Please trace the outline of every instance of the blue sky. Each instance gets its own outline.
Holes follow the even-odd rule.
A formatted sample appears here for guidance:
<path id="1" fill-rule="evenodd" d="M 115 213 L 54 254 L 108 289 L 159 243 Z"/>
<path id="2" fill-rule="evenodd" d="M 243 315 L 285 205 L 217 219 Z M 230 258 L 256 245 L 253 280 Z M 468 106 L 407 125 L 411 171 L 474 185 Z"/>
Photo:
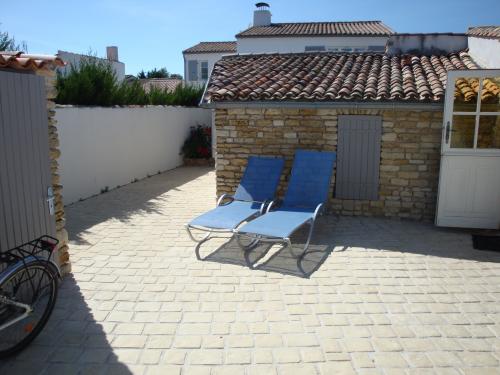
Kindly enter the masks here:
<path id="1" fill-rule="evenodd" d="M 147 70 L 156 67 L 165 67 L 172 73 L 183 73 L 181 51 L 201 41 L 232 40 L 235 34 L 251 25 L 255 0 L 221 0 L 217 1 L 187 0 L 182 1 L 160 0 L 55 0 L 45 1 L 35 0 L 13 1 L 1 0 L 0 29 L 14 35 L 17 40 L 26 40 L 30 53 L 55 53 L 58 49 L 85 54 L 90 49 L 104 56 L 106 45 L 118 45 L 120 61 L 125 62 L 127 74 L 135 74 L 142 69 Z M 381 20 L 398 32 L 464 32 L 468 26 L 500 24 L 500 0 L 283 0 L 269 0 L 274 22 Z"/>

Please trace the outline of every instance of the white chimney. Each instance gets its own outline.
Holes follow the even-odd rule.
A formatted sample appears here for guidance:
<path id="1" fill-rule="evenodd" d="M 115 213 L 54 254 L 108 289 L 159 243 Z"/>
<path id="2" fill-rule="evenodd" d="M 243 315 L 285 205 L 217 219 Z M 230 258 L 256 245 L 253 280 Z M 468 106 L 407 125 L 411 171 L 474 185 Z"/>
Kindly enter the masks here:
<path id="1" fill-rule="evenodd" d="M 117 62 L 119 61 L 118 56 L 118 47 L 114 46 L 108 46 L 107 48 L 106 46 L 107 58 L 108 60 Z"/>
<path id="2" fill-rule="evenodd" d="M 254 11 L 254 15 L 253 26 L 269 26 L 271 23 L 271 16 L 270 8 L 269 4 L 263 2 L 259 2 L 254 5 L 258 8 Z"/>

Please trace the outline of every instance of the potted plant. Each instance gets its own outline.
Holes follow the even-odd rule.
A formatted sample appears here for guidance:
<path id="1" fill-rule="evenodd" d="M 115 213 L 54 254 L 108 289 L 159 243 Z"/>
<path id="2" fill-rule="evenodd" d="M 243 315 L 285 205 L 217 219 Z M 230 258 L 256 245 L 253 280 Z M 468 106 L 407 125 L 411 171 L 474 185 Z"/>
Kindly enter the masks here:
<path id="1" fill-rule="evenodd" d="M 212 138 L 211 127 L 197 124 L 199 125 L 191 127 L 189 136 L 184 143 L 181 150 L 184 160 L 184 165 L 191 166 L 210 166 L 214 165 L 214 161 L 212 157 L 212 148 L 211 144 Z"/>

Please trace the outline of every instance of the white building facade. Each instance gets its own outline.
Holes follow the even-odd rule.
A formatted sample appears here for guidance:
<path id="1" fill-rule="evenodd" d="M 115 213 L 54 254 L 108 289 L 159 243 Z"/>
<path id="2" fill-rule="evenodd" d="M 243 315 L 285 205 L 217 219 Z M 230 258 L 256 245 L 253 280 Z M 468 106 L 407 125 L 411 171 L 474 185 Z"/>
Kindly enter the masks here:
<path id="1" fill-rule="evenodd" d="M 238 54 L 257 53 L 290 53 L 313 52 L 351 52 L 384 51 L 388 38 L 395 32 L 380 21 L 321 22 L 289 23 L 273 23 L 269 5 L 265 3 L 258 3 L 253 18 L 253 26 L 237 34 L 237 50 Z"/>
<path id="2" fill-rule="evenodd" d="M 378 51 L 383 52 L 388 38 L 386 37 L 326 37 L 328 36 L 310 37 L 284 37 L 238 38 L 237 43 L 237 51 L 242 54 L 257 53 L 290 53 L 313 52 L 355 52 Z"/>
<path id="3" fill-rule="evenodd" d="M 204 85 L 208 79 L 216 62 L 225 55 L 236 53 L 236 42 L 232 41 L 228 42 L 224 41 L 225 42 L 201 42 L 194 46 L 183 51 L 184 63 L 184 79 L 187 84 L 194 85 Z"/>
<path id="4" fill-rule="evenodd" d="M 118 47 L 114 46 L 106 47 L 106 58 L 99 58 L 92 56 L 64 51 L 59 50 L 57 54 L 61 59 L 67 63 L 66 66 L 58 69 L 61 73 L 65 74 L 69 72 L 72 65 L 78 68 L 82 60 L 90 58 L 95 58 L 100 61 L 104 62 L 109 63 L 114 71 L 119 82 L 123 81 L 125 77 L 125 64 L 119 61 L 118 56 Z"/>
<path id="5" fill-rule="evenodd" d="M 500 26 L 480 26 L 476 27 L 472 27 L 467 31 L 469 53 L 473 56 L 476 62 L 484 68 L 492 69 L 500 67 Z"/>

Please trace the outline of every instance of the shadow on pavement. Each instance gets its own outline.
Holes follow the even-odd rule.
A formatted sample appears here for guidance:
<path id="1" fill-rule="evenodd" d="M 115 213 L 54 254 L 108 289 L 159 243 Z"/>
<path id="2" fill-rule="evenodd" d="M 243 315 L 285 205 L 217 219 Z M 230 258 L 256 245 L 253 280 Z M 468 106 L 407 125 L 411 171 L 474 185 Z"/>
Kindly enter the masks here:
<path id="1" fill-rule="evenodd" d="M 243 251 L 238 245 L 234 238 L 227 241 L 202 260 L 223 263 L 228 263 L 248 267 L 254 269 L 307 278 L 314 274 L 332 253 L 344 252 L 348 253 L 350 248 L 355 248 L 368 251 L 385 251 L 416 254 L 453 259 L 500 263 L 500 253 L 491 251 L 478 251 L 473 249 L 471 236 L 469 231 L 436 227 L 429 223 L 422 223 L 381 218 L 349 217 L 340 217 L 332 215 L 328 215 L 319 218 L 308 250 L 302 257 L 298 257 L 302 251 L 307 235 L 307 228 L 302 229 L 292 236 L 292 242 L 293 246 L 291 250 L 278 245 L 261 244 L 249 251 Z M 203 243 L 196 248 L 198 255 L 203 247 Z"/>
<path id="2" fill-rule="evenodd" d="M 122 222 L 128 222 L 131 217 L 135 215 L 160 214 L 163 201 L 168 198 L 168 191 L 177 190 L 178 187 L 207 173 L 213 169 L 206 167 L 190 167 L 188 168 L 178 168 L 127 185 L 121 188 L 115 189 L 103 194 L 92 197 L 92 205 L 85 201 L 75 203 L 65 207 L 67 221 L 66 226 L 70 241 L 79 245 L 89 245 L 85 238 L 90 228 L 112 219 Z"/>
<path id="3" fill-rule="evenodd" d="M 72 275 L 67 275 L 60 285 L 59 293 L 55 308 L 48 323 L 38 337 L 24 350 L 15 356 L 0 363 L 0 375 L 29 375 L 42 374 L 46 375 L 61 374 L 67 375 L 78 374 L 106 374 L 111 373 L 127 375 L 132 373 L 128 366 L 120 362 L 109 343 L 109 332 L 112 328 L 108 322 L 106 327 L 101 323 L 113 307 L 110 303 L 103 301 L 90 308 L 76 283 Z"/>

